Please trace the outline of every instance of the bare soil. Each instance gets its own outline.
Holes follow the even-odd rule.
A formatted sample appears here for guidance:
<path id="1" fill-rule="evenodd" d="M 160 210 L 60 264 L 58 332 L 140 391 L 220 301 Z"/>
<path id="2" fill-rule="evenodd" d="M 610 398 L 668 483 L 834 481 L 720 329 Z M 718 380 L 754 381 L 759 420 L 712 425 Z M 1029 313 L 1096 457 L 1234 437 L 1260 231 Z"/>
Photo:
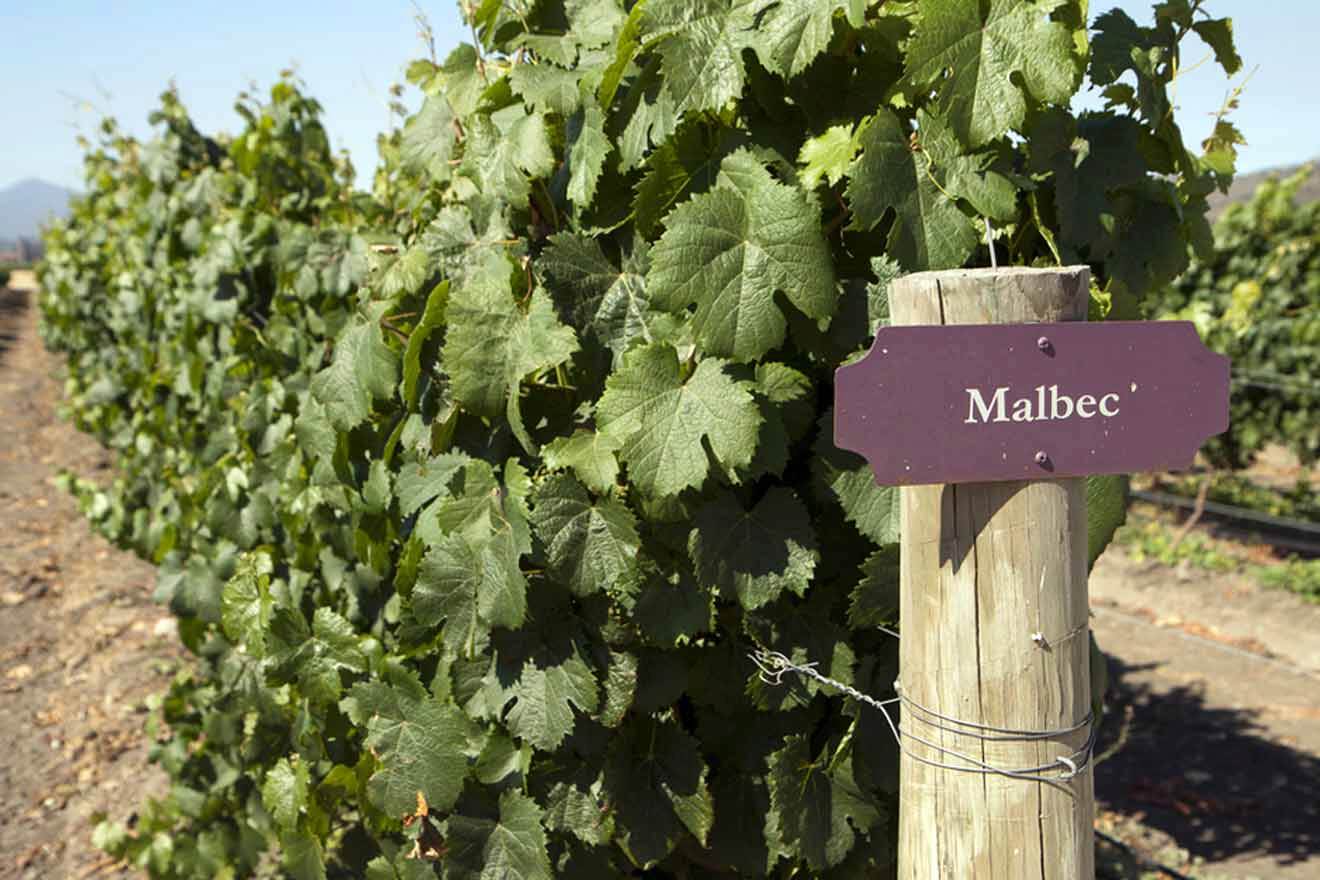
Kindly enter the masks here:
<path id="1" fill-rule="evenodd" d="M 94 441 L 58 417 L 61 363 L 42 347 L 36 331 L 36 304 L 30 273 L 16 273 L 11 283 L 25 289 L 0 289 L 0 747 L 0 878 L 72 878 L 132 876 L 91 846 L 92 816 L 100 811 L 124 821 L 147 794 L 164 792 L 165 777 L 147 764 L 145 697 L 164 688 L 179 660 L 172 619 L 149 599 L 154 579 L 152 567 L 94 535 L 69 496 L 51 483 L 62 468 L 93 478 L 109 464 L 108 454 Z"/>
<path id="2" fill-rule="evenodd" d="M 1113 547 L 1102 558 L 1090 580 L 1094 632 L 1111 660 L 1111 677 L 1119 679 L 1110 700 L 1099 751 L 1123 740 L 1117 751 L 1095 769 L 1102 830 L 1119 838 L 1149 859 L 1193 877 L 1303 880 L 1320 877 L 1320 605 L 1287 592 L 1262 588 L 1245 575 L 1219 575 L 1140 564 Z"/>

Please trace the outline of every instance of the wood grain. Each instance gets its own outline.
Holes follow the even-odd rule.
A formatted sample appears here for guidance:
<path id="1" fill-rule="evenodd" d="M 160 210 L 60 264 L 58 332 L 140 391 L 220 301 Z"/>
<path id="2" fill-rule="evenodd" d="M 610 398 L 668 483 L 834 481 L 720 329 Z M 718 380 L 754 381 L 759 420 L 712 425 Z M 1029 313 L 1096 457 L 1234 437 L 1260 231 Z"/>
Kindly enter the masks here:
<path id="1" fill-rule="evenodd" d="M 941 714 L 980 725 L 1027 730 L 1064 729 L 1084 721 L 1089 710 L 1085 491 L 1079 478 L 1044 481 L 906 487 L 901 490 L 901 681 L 906 697 Z M 1082 748 L 1087 730 L 1049 741 L 988 741 L 952 731 L 910 710 L 902 718 L 905 751 L 900 770 L 899 877 L 907 880 L 959 877 L 1011 880 L 1090 880 L 1094 875 L 1093 831 L 1094 795 L 1090 769 L 1069 781 L 1055 784 L 933 767 L 920 759 L 962 766 L 950 751 L 999 767 L 1032 768 Z M 894 324 L 1023 323 L 1086 320 L 1089 271 L 1080 267 L 1050 270 L 1012 269 L 920 273 L 897 280 L 890 291 Z"/>

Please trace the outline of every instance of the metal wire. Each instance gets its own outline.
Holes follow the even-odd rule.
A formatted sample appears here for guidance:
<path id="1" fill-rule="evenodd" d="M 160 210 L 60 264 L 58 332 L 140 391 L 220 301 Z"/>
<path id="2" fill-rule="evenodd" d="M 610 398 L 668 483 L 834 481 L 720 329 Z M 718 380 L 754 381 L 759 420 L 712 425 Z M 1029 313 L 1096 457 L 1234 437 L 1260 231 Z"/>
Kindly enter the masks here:
<path id="1" fill-rule="evenodd" d="M 880 711 L 892 733 L 900 752 L 921 763 L 942 769 L 1005 777 L 1052 784 L 1068 781 L 1083 773 L 1091 762 L 1098 729 L 1093 713 L 1089 712 L 1083 720 L 1067 728 L 1032 731 L 998 727 L 966 721 L 942 714 L 920 704 L 905 695 L 900 682 L 894 681 L 896 697 L 881 700 L 820 673 L 815 662 L 798 664 L 782 653 L 761 649 L 749 655 L 759 670 L 759 678 L 768 685 L 782 685 L 784 673 L 790 672 L 816 681 Z M 1016 768 L 999 767 L 931 741 L 895 723 L 888 708 L 897 702 L 911 711 L 913 718 L 941 732 L 987 742 L 1036 742 L 1066 737 L 1088 728 L 1088 737 L 1083 747 L 1069 755 L 1057 756 L 1052 762 L 1034 767 Z M 955 764 L 934 760 L 915 753 L 904 745 L 905 738 L 962 762 Z M 898 637 L 897 633 L 886 629 L 887 633 Z"/>

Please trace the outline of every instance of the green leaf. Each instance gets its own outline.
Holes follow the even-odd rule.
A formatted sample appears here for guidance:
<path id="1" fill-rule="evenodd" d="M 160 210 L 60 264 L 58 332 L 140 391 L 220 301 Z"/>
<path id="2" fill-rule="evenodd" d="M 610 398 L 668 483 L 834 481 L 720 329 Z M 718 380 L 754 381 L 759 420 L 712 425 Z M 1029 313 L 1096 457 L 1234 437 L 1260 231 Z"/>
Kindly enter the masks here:
<path id="1" fill-rule="evenodd" d="M 551 476 L 543 481 L 533 493 L 531 521 L 535 532 L 546 547 L 552 574 L 567 585 L 575 595 L 583 596 L 600 591 L 629 574 L 635 565 L 640 543 L 634 516 L 625 504 L 609 496 L 593 500 L 577 481 L 567 476 Z"/>
<path id="2" fill-rule="evenodd" d="M 463 119 L 469 117 L 477 107 L 483 92 L 490 86 L 482 61 L 475 48 L 466 44 L 459 44 L 446 58 L 438 73 L 444 85 L 444 92 L 456 114 Z"/>
<path id="3" fill-rule="evenodd" d="M 646 48 L 658 51 L 662 59 L 664 87 L 671 99 L 675 116 L 718 109 L 743 91 L 745 71 L 740 52 L 749 45 L 756 9 L 765 3 L 730 3 L 723 0 L 677 0 L 673 2 L 650 3 L 642 14 Z"/>
<path id="4" fill-rule="evenodd" d="M 712 358 L 703 359 L 685 379 L 676 353 L 669 345 L 655 344 L 632 350 L 625 358 L 624 366 L 609 377 L 597 411 L 600 430 L 621 442 L 620 458 L 628 465 L 630 478 L 647 494 L 668 496 L 704 483 L 709 467 L 703 440 L 708 443 L 718 464 L 728 470 L 747 465 L 754 454 L 760 416 L 749 392 L 724 372 L 725 362 Z"/>
<path id="5" fill-rule="evenodd" d="M 499 820 L 453 815 L 446 822 L 446 842 L 448 850 L 444 858 L 445 877 L 454 880 L 553 880 L 547 848 L 547 838 L 541 823 L 542 811 L 535 801 L 518 791 L 510 790 L 499 796 Z"/>
<path id="6" fill-rule="evenodd" d="M 853 629 L 863 630 L 879 626 L 891 626 L 898 620 L 899 604 L 899 553 L 897 544 L 890 544 L 869 555 L 861 567 L 862 578 L 853 589 L 849 600 L 848 619 L 849 624 Z"/>
<path id="7" fill-rule="evenodd" d="M 720 186 L 679 206 L 668 216 L 666 231 L 654 249 L 647 283 L 654 305 L 674 312 L 695 304 L 694 325 L 698 341 L 708 353 L 744 361 L 756 360 L 783 342 L 786 321 L 772 294 L 779 292 L 807 316 L 822 322 L 834 313 L 837 298 L 832 261 L 820 227 L 819 210 L 812 197 L 797 187 L 777 183 L 759 162 L 741 152 L 724 159 Z"/>
<path id="8" fill-rule="evenodd" d="M 427 552 L 420 564 L 412 596 L 413 611 L 417 621 L 426 626 L 442 625 L 443 640 L 451 649 L 469 657 L 496 627 L 515 629 L 523 624 L 527 607 L 527 585 L 518 563 L 519 558 L 511 529 L 506 526 L 480 541 L 461 533 L 448 534 Z"/>
<path id="9" fill-rule="evenodd" d="M 1022 125 L 1027 113 L 1027 95 L 1042 102 L 1066 105 L 1073 94 L 1076 78 L 1073 37 L 1066 26 L 1047 17 L 1049 13 L 1063 4 L 1065 0 L 992 0 L 984 3 L 969 3 L 962 0 L 926 0 L 908 49 L 905 66 L 907 78 L 916 85 L 935 84 L 942 109 L 960 140 L 971 148 L 988 142 Z"/>
<path id="10" fill-rule="evenodd" d="M 442 95 L 429 95 L 416 115 L 411 117 L 404 126 L 401 138 L 401 154 L 404 166 L 415 172 L 425 172 L 437 180 L 447 180 L 452 172 L 449 166 L 457 133 L 456 118 L 447 98 Z"/>
<path id="11" fill-rule="evenodd" d="M 538 112 L 528 113 L 520 102 L 489 115 L 476 115 L 469 120 L 462 172 L 477 181 L 483 192 L 493 195 L 497 194 L 515 204 L 525 204 L 530 194 L 532 179 L 548 176 L 555 168 L 555 159 L 544 115 Z"/>
<path id="12" fill-rule="evenodd" d="M 292 763 L 286 758 L 281 758 L 267 773 L 261 791 L 263 805 L 282 832 L 291 832 L 296 829 L 300 814 L 307 808 L 309 784 L 309 772 L 305 762 L 299 761 Z"/>
<path id="13" fill-rule="evenodd" d="M 379 514 L 385 511 L 393 497 L 391 473 L 385 461 L 381 459 L 376 459 L 371 462 L 368 473 L 368 478 L 362 487 L 361 492 L 364 512 Z"/>
<path id="14" fill-rule="evenodd" d="M 567 117 L 574 113 L 581 104 L 579 85 L 582 77 L 582 70 L 569 69 L 545 63 L 519 63 L 514 65 L 509 75 L 509 83 L 515 93 L 522 97 L 526 103 L 543 113 L 555 113 Z"/>
<path id="15" fill-rule="evenodd" d="M 699 588 L 692 576 L 686 571 L 662 572 L 651 567 L 646 570 L 640 580 L 633 610 L 633 620 L 646 639 L 652 643 L 668 647 L 713 629 L 713 614 L 710 594 Z"/>
<path id="16" fill-rule="evenodd" d="M 327 704 L 337 702 L 342 691 L 341 670 L 364 672 L 367 668 L 367 658 L 362 648 L 359 636 L 349 622 L 328 607 L 316 608 L 310 629 L 299 611 L 281 607 L 276 609 L 272 617 L 270 647 L 271 659 L 283 676 L 296 678 L 305 696 L 317 703 Z"/>
<path id="17" fill-rule="evenodd" d="M 515 299 L 511 284 L 510 265 L 503 256 L 493 255 L 481 270 L 452 292 L 447 311 L 448 329 L 442 355 L 443 366 L 450 379 L 455 399 L 477 414 L 491 419 L 502 415 L 511 394 L 516 402 L 518 384 L 529 375 L 565 362 L 578 347 L 573 330 L 560 323 L 550 298 L 540 288 L 532 292 L 525 309 Z"/>
<path id="18" fill-rule="evenodd" d="M 444 453 L 421 461 L 410 461 L 401 468 L 396 484 L 400 513 L 404 516 L 410 516 L 436 497 L 448 494 L 450 483 L 469 461 L 466 455 L 454 453 Z"/>
<path id="19" fill-rule="evenodd" d="M 752 509 L 746 510 L 728 493 L 723 493 L 699 511 L 688 543 L 702 584 L 735 594 L 745 609 L 753 610 L 775 600 L 786 590 L 802 596 L 809 587 L 819 554 L 807 509 L 790 489 L 780 487 L 769 490 Z"/>
<path id="20" fill-rule="evenodd" d="M 427 342 L 434 332 L 444 325 L 449 296 L 449 281 L 445 280 L 436 285 L 428 295 L 422 318 L 409 335 L 403 358 L 403 374 L 401 392 L 405 405 L 412 407 L 417 404 L 417 388 L 421 372 L 421 357 Z"/>
<path id="21" fill-rule="evenodd" d="M 612 145 L 604 130 L 605 116 L 598 106 L 592 103 L 585 107 L 581 119 L 575 119 L 576 132 L 568 153 L 569 178 L 566 193 L 568 198 L 580 212 L 590 207 L 595 197 L 598 182 L 603 171 L 606 158 L 611 150 Z"/>
<path id="22" fill-rule="evenodd" d="M 235 573 L 224 586 L 221 602 L 221 622 L 225 634 L 254 657 L 260 658 L 265 654 L 266 633 L 270 626 L 273 603 L 270 591 L 270 577 L 272 570 L 272 560 L 267 552 L 244 554 Z"/>
<path id="23" fill-rule="evenodd" d="M 1216 60 L 1227 75 L 1234 76 L 1241 68 L 1243 63 L 1234 43 L 1232 19 L 1228 18 L 1198 20 L 1191 26 L 1195 32 L 1214 52 Z"/>
<path id="24" fill-rule="evenodd" d="M 923 152 L 912 148 L 908 132 L 895 115 L 882 107 L 860 133 L 861 152 L 850 173 L 847 197 L 854 215 L 852 227 L 863 230 L 872 230 L 892 209 L 894 218 L 887 240 L 887 250 L 907 272 L 962 266 L 979 241 L 977 231 L 936 179 L 932 168 L 933 160 Z"/>
<path id="25" fill-rule="evenodd" d="M 548 829 L 568 833 L 592 847 L 598 847 L 610 840 L 614 828 L 607 805 L 602 804 L 598 779 L 593 784 L 581 785 L 570 782 L 556 782 L 545 797 L 546 807 L 545 824 Z"/>
<path id="26" fill-rule="evenodd" d="M 646 160 L 641 181 L 637 183 L 633 205 L 635 226 L 639 234 L 648 240 L 658 234 L 661 221 L 684 194 L 705 192 L 715 185 L 721 161 L 728 152 L 727 144 L 714 143 L 707 126 L 698 121 L 680 126 L 677 132 L 658 146 Z"/>
<path id="27" fill-rule="evenodd" d="M 422 794 L 431 810 L 447 812 L 455 805 L 469 771 L 469 760 L 479 749 L 473 747 L 480 737 L 473 722 L 456 706 L 433 699 L 415 700 L 401 699 L 396 713 L 378 713 L 369 720 L 366 744 L 377 756 L 381 767 L 368 780 L 367 790 L 373 804 L 391 817 L 400 818 L 416 813 L 418 792 Z"/>
<path id="28" fill-rule="evenodd" d="M 806 188 L 815 189 L 823 179 L 832 187 L 846 175 L 860 146 L 852 124 L 841 124 L 829 128 L 821 134 L 804 141 L 798 156 L 798 163 L 801 168 L 800 180 Z"/>
<path id="29" fill-rule="evenodd" d="M 899 542 L 900 492 L 898 487 L 877 485 L 869 464 L 861 457 L 841 450 L 833 445 L 833 412 L 832 408 L 821 419 L 822 430 L 816 445 L 812 468 L 815 494 L 823 501 L 839 503 L 848 519 L 863 534 L 880 546 Z"/>
<path id="30" fill-rule="evenodd" d="M 326 880 L 323 849 L 319 838 L 305 831 L 295 831 L 281 834 L 282 864 L 294 880 Z"/>
<path id="31" fill-rule="evenodd" d="M 803 71 L 828 45 L 833 32 L 833 18 L 835 13 L 845 7 L 847 0 L 780 0 L 765 15 L 758 27 L 754 48 L 763 66 L 787 80 Z"/>
<path id="32" fill-rule="evenodd" d="M 631 653 L 611 651 L 609 665 L 603 690 L 603 702 L 596 720 L 607 727 L 617 727 L 623 720 L 628 710 L 632 707 L 637 685 L 638 663 L 636 655 Z"/>
<path id="33" fill-rule="evenodd" d="M 813 757 L 810 740 L 807 735 L 793 735 L 786 738 L 784 747 L 769 756 L 768 782 L 771 804 L 771 819 L 785 845 L 818 872 L 839 864 L 853 846 L 856 836 L 855 828 L 864 832 L 880 819 L 880 814 L 869 798 L 859 790 L 852 776 L 850 759 L 829 760 L 829 752 Z"/>
<path id="34" fill-rule="evenodd" d="M 335 344 L 331 364 L 312 378 L 311 391 L 318 401 L 323 404 L 331 424 L 341 430 L 350 430 L 370 417 L 373 399 L 391 399 L 398 381 L 398 357 L 385 343 L 378 321 L 380 316 L 379 307 L 375 307 L 353 321 L 340 335 Z"/>
<path id="35" fill-rule="evenodd" d="M 545 274 L 547 286 L 558 303 L 567 311 L 574 326 L 590 333 L 613 352 L 617 360 L 637 341 L 654 342 L 656 324 L 663 320 L 659 313 L 651 311 L 644 275 L 647 258 L 647 247 L 642 243 L 625 259 L 622 269 L 607 258 L 596 240 L 576 234 L 562 233 L 551 236 L 550 243 L 538 261 L 538 268 Z"/>
<path id="36" fill-rule="evenodd" d="M 553 470 L 571 468 L 578 479 L 593 492 L 604 494 L 615 485 L 620 470 L 616 454 L 622 445 L 618 438 L 600 432 L 578 429 L 570 437 L 558 437 L 542 448 L 543 459 L 546 467 Z"/>
<path id="37" fill-rule="evenodd" d="M 1104 476 L 1090 476 L 1086 479 L 1088 552 L 1088 568 L 1093 567 L 1102 552 L 1109 544 L 1118 528 L 1126 521 L 1128 480 L 1121 475 Z"/>
<path id="38" fill-rule="evenodd" d="M 647 5 L 647 0 L 639 0 L 631 8 L 623 25 L 614 41 L 614 57 L 603 73 L 597 94 L 601 106 L 608 108 L 612 106 L 618 89 L 639 47 L 643 18 Z"/>
<path id="39" fill-rule="evenodd" d="M 708 771 L 695 740 L 673 723 L 643 719 L 612 738 L 601 789 L 615 806 L 618 841 L 635 863 L 644 868 L 653 866 L 671 852 L 682 835 L 689 833 L 704 845 L 714 821 L 714 807 L 707 784 Z"/>
<path id="40" fill-rule="evenodd" d="M 594 675 L 585 662 L 574 653 L 558 663 L 541 666 L 529 659 L 511 691 L 516 701 L 509 711 L 506 721 L 510 732 L 542 751 L 554 751 L 573 730 L 575 720 L 571 705 L 586 713 L 594 712 L 598 704 L 599 694 Z"/>

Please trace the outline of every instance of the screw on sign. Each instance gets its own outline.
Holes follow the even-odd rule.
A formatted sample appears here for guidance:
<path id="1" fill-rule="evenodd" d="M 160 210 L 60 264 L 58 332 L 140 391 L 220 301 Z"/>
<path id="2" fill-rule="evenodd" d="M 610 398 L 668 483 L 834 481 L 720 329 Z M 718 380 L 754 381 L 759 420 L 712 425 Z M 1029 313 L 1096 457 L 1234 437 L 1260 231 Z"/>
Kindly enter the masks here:
<path id="1" fill-rule="evenodd" d="M 1188 323 L 1143 322 L 1087 324 L 1088 268 L 929 271 L 899 278 L 890 289 L 891 327 L 879 329 L 870 353 L 835 374 L 835 443 L 868 459 L 878 483 L 901 486 L 900 645 L 900 774 L 899 877 L 909 880 L 951 877 L 1091 879 L 1094 875 L 1094 784 L 1090 759 L 1096 721 L 1091 702 L 1087 580 L 1086 475 L 1186 468 L 1204 440 L 1228 427 L 1229 361 L 1206 350 Z"/>

